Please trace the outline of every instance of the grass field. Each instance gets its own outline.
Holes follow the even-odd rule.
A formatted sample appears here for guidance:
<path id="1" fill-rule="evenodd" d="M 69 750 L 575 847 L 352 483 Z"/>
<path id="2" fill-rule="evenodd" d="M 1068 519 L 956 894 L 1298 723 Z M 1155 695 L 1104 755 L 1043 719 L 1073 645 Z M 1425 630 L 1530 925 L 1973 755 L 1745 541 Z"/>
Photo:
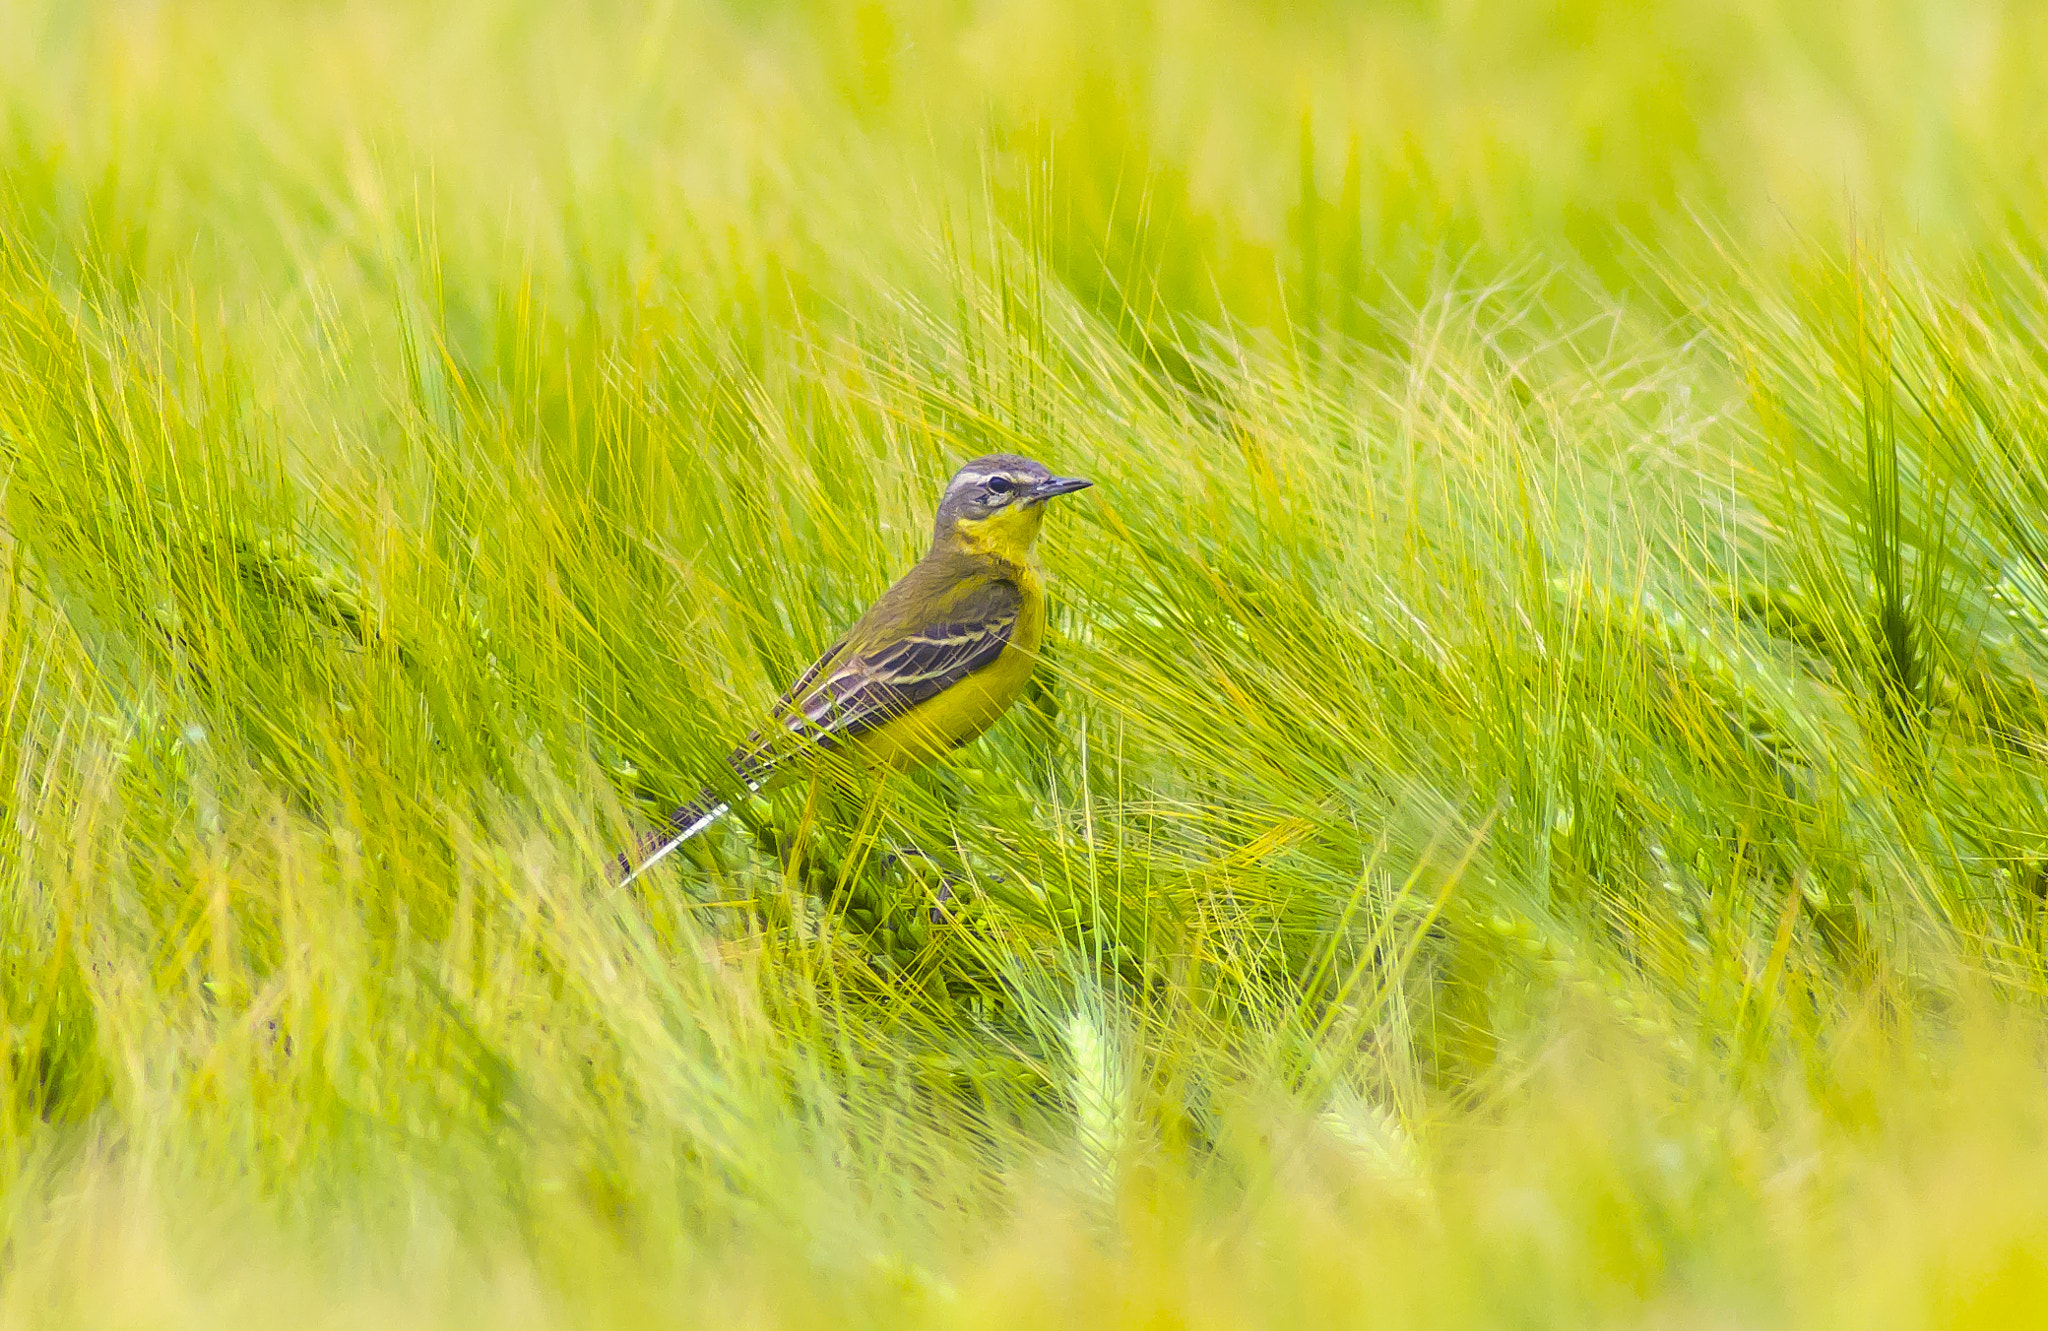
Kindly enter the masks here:
<path id="1" fill-rule="evenodd" d="M 9 0 L 0 30 L 0 1327 L 2016 1327 L 2048 1307 L 2048 198 L 2048 13 L 2022 0 L 1257 3 L 1048 0 L 544 4 L 538 0 Z M 944 768 L 844 797 L 798 782 L 623 892 L 606 857 L 704 782 L 791 675 L 921 550 L 938 487 L 962 458 L 1000 448 L 1097 479 L 1047 525 L 1056 637 L 1031 700 Z M 962 880 L 954 910 L 934 923 L 906 841 Z"/>

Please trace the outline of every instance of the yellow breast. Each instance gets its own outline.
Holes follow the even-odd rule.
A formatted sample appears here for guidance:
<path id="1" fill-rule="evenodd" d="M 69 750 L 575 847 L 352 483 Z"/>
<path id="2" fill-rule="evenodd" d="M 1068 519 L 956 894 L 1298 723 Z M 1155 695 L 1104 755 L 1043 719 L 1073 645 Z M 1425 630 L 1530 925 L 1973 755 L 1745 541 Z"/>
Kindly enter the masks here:
<path id="1" fill-rule="evenodd" d="M 922 764 L 979 736 L 997 721 L 1022 694 L 1036 664 L 1044 636 L 1045 606 L 1042 583 L 1036 572 L 1027 568 L 1017 579 L 1021 595 L 1018 618 L 1009 643 L 993 664 L 864 736 L 851 750 L 860 761 L 879 769 L 900 770 Z"/>

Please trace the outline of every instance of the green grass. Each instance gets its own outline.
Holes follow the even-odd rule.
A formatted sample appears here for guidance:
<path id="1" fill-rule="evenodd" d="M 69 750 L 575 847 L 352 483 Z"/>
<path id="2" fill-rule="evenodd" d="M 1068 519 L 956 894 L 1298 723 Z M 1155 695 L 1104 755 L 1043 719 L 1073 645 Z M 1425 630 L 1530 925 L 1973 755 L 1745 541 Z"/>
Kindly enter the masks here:
<path id="1" fill-rule="evenodd" d="M 2046 18 L 2018 0 L 1300 5 L 1015 3 L 633 4 L 17 0 L 0 21 L 0 1326 L 84 1326 L 2013 1326 L 2048 1303 L 2048 305 Z M 604 876 L 611 851 L 705 781 L 783 683 L 919 551 L 938 485 L 961 458 L 1000 447 L 1098 480 L 1048 524 L 1056 637 L 1034 698 L 946 768 L 839 801 L 800 785 L 623 893 Z M 921 843 L 964 877 L 951 919 L 928 920 L 929 883 L 885 852 Z"/>

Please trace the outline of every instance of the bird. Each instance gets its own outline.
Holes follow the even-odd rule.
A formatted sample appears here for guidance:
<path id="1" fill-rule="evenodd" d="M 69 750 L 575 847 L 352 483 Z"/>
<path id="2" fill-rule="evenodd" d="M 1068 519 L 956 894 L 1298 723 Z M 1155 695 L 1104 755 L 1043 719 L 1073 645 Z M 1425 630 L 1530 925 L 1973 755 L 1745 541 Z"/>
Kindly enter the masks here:
<path id="1" fill-rule="evenodd" d="M 766 723 L 728 756 L 727 765 L 750 793 L 809 754 L 828 751 L 874 773 L 920 766 L 984 733 L 1023 693 L 1044 642 L 1047 594 L 1035 548 L 1048 501 L 1092 486 L 1089 479 L 1056 475 L 1041 463 L 1015 454 L 992 454 L 967 461 L 950 479 L 937 506 L 931 545 L 923 557 L 879 597 L 777 700 Z M 641 840 L 639 864 L 620 855 L 623 887 L 731 811 L 730 801 L 711 788 L 670 814 L 665 828 Z"/>

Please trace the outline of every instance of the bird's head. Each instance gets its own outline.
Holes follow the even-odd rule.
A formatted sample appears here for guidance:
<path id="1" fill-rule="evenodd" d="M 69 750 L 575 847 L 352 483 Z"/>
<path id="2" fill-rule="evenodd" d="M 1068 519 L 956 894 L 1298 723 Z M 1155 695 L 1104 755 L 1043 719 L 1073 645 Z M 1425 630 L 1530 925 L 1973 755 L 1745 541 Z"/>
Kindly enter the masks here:
<path id="1" fill-rule="evenodd" d="M 950 481 L 940 503 L 934 528 L 934 547 L 990 555 L 1020 563 L 1028 558 L 1040 528 L 1046 501 L 1090 486 L 1090 480 L 1056 476 L 1040 463 L 1017 455 L 999 454 L 977 458 L 965 464 Z"/>

